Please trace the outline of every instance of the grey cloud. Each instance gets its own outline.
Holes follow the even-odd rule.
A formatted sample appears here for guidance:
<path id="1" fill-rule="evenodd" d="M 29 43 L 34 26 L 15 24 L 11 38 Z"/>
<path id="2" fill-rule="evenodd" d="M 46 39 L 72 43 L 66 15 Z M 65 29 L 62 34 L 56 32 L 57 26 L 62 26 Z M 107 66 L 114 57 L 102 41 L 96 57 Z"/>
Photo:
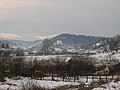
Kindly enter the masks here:
<path id="1" fill-rule="evenodd" d="M 65 32 L 80 34 L 90 35 L 101 36 L 113 36 L 120 33 L 120 9 L 119 11 L 120 5 L 119 6 L 120 1 L 118 0 L 112 1 L 114 0 L 36 0 L 33 2 L 37 2 L 38 3 L 37 6 L 27 7 L 22 7 L 9 9 L 2 12 L 0 12 L 0 20 L 1 18 L 0 25 L 0 32 L 7 32 L 19 34 L 23 35 L 23 38 L 28 39 L 32 39 L 32 35 L 52 35 L 60 33 Z"/>

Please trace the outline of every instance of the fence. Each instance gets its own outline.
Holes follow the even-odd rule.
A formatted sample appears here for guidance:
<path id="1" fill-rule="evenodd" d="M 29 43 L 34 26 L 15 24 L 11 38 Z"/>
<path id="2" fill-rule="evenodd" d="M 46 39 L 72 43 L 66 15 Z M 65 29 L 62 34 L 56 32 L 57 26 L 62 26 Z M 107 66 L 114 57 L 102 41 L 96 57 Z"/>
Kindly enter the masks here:
<path id="1" fill-rule="evenodd" d="M 98 75 L 100 76 L 96 75 L 98 76 L 86 76 L 72 77 L 68 77 L 64 78 L 64 81 L 63 78 L 58 77 L 54 77 L 54 80 L 57 81 L 71 82 L 75 82 L 84 83 L 89 83 L 97 81 L 104 81 L 108 82 L 114 80 L 119 80 L 120 78 L 120 76 L 118 75 L 110 75 L 102 76 Z M 52 80 L 52 77 L 44 77 L 43 80 Z"/>

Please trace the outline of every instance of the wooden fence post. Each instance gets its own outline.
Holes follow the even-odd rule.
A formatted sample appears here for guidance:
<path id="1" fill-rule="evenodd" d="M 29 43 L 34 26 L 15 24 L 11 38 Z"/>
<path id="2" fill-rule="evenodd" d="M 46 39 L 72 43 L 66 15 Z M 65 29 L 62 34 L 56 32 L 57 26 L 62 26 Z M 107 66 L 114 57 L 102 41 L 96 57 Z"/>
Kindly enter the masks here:
<path id="1" fill-rule="evenodd" d="M 99 75 L 99 81 L 101 81 L 101 75 Z"/>
<path id="2" fill-rule="evenodd" d="M 114 75 L 112 73 L 112 81 L 114 79 Z"/>
<path id="3" fill-rule="evenodd" d="M 94 82 L 94 75 L 92 75 L 92 82 Z"/>
<path id="4" fill-rule="evenodd" d="M 86 83 L 88 83 L 88 76 L 86 76 Z"/>
<path id="5" fill-rule="evenodd" d="M 119 71 L 118 73 L 118 81 L 119 79 Z"/>
<path id="6" fill-rule="evenodd" d="M 107 74 L 106 76 L 106 83 L 107 81 Z"/>

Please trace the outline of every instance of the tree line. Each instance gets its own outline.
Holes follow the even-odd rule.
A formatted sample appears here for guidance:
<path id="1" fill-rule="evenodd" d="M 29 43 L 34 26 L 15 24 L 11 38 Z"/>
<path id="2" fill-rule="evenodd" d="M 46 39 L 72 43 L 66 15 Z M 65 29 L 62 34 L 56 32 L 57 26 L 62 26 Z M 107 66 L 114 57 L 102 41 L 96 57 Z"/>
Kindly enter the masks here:
<path id="1" fill-rule="evenodd" d="M 54 58 L 50 58 L 47 60 L 37 60 L 37 58 L 34 59 L 32 58 L 28 60 L 23 56 L 12 56 L 9 54 L 5 54 L 9 51 L 2 51 L 2 53 L 0 55 L 0 81 L 4 81 L 5 79 L 5 77 L 10 77 L 8 78 L 19 76 L 29 77 L 33 78 L 37 78 L 42 79 L 44 77 L 52 77 L 52 80 L 54 80 L 54 77 L 59 77 L 63 78 L 63 80 L 67 77 L 74 77 L 76 78 L 81 75 L 91 75 L 95 70 L 95 66 L 92 58 L 87 55 L 81 54 L 77 55 L 73 55 L 71 59 L 68 61 L 66 61 L 66 58 L 60 57 L 58 56 Z"/>

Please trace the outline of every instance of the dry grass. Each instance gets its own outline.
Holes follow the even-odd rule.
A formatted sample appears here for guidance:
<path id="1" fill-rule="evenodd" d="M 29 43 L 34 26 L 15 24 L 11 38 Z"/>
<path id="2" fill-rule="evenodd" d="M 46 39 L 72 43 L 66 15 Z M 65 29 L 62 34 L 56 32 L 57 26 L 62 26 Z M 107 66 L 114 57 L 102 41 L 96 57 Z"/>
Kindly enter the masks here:
<path id="1" fill-rule="evenodd" d="M 63 86 L 52 89 L 46 88 L 39 86 L 36 85 L 38 84 L 32 81 L 31 81 L 27 82 L 27 83 L 22 85 L 22 90 L 92 90 L 94 88 L 100 87 L 100 86 L 105 84 L 108 82 L 102 81 L 93 82 L 90 84 L 85 84 L 83 83 L 79 85 L 69 85 L 71 86 L 67 85 Z"/>
<path id="2" fill-rule="evenodd" d="M 27 81 L 27 83 L 22 83 L 22 89 L 20 90 L 49 90 L 44 88 L 45 87 L 38 86 L 37 82 L 31 81 Z"/>

